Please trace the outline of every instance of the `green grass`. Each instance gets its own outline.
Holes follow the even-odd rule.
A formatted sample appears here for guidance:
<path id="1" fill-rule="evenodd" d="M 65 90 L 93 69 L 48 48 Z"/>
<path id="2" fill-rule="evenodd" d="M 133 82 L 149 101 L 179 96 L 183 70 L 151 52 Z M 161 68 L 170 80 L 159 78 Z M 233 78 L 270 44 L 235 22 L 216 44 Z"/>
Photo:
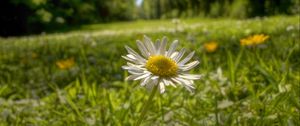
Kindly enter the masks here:
<path id="1" fill-rule="evenodd" d="M 144 21 L 121 23 L 86 25 L 77 30 L 66 33 L 49 34 L 11 38 L 0 38 L 0 125 L 108 125 L 119 126 L 135 124 L 140 115 L 141 109 L 151 92 L 140 86 L 138 82 L 127 82 L 123 79 L 129 74 L 120 68 L 127 63 L 120 56 L 127 54 L 124 45 L 128 45 L 137 50 L 134 40 L 141 39 L 144 34 L 155 40 L 167 36 L 170 41 L 177 39 L 180 41 L 180 47 L 185 47 L 189 52 L 196 50 L 195 58 L 201 62 L 191 73 L 202 74 L 203 78 L 195 82 L 196 91 L 193 95 L 182 87 L 167 87 L 166 94 L 156 94 L 144 121 L 142 125 L 253 125 L 257 126 L 274 125 L 300 125 L 300 62 L 299 33 L 300 29 L 299 16 L 280 16 L 276 17 L 243 20 L 221 19 L 183 19 L 177 26 L 169 20 L 157 21 Z M 262 33 L 271 36 L 261 47 L 251 48 L 239 46 L 239 39 L 252 35 Z M 75 58 L 75 66 L 66 70 L 61 70 L 55 65 L 58 60 Z M 219 46 L 216 52 L 212 53 L 204 52 L 203 43 L 213 41 L 218 42 Z"/>

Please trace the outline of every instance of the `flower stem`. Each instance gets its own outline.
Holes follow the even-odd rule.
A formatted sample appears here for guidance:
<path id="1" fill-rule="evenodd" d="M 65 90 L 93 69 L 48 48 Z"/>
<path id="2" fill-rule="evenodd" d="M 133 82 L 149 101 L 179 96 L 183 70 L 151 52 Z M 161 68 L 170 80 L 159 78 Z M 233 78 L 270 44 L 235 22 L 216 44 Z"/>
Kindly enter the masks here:
<path id="1" fill-rule="evenodd" d="M 158 87 L 159 86 L 154 86 L 148 99 L 144 105 L 140 116 L 135 126 L 139 126 L 144 118 L 147 112 L 152 100 L 153 99 L 155 94 Z"/>

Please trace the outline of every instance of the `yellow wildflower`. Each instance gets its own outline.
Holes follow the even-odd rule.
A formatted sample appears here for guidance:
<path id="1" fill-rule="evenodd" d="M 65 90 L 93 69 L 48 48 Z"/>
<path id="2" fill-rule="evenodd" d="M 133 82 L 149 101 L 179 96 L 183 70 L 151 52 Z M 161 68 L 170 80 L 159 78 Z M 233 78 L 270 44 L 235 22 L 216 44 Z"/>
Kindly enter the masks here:
<path id="1" fill-rule="evenodd" d="M 265 39 L 266 40 L 270 37 L 267 35 L 262 34 L 258 34 L 256 35 L 250 36 L 246 38 L 240 40 L 240 44 L 243 46 L 250 46 L 262 44 L 264 41 L 265 43 Z"/>
<path id="2" fill-rule="evenodd" d="M 60 60 L 56 62 L 56 66 L 57 65 L 59 69 L 68 69 L 74 66 L 75 65 L 74 58 L 73 57 L 68 59 L 62 60 Z"/>
<path id="3" fill-rule="evenodd" d="M 205 47 L 206 51 L 212 53 L 210 52 L 215 52 L 218 47 L 218 44 L 216 42 L 212 41 L 213 42 L 209 42 L 204 44 L 204 49 Z"/>

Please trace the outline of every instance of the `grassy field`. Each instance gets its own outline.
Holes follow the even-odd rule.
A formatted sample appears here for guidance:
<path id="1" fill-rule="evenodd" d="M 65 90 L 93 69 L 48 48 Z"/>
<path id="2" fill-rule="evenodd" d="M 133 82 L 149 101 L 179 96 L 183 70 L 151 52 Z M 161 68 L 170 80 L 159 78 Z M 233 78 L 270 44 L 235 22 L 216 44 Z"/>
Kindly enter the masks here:
<path id="1" fill-rule="evenodd" d="M 0 126 L 19 125 L 37 126 L 50 125 L 102 125 L 123 126 L 135 124 L 140 115 L 141 109 L 150 94 L 146 89 L 140 86 L 138 82 L 123 80 L 129 74 L 120 68 L 127 63 L 121 56 L 128 54 L 123 46 L 128 45 L 137 51 L 136 39 L 142 40 L 144 34 L 155 40 L 167 36 L 171 42 L 178 38 L 180 47 L 184 47 L 190 52 L 196 50 L 194 58 L 202 62 L 191 73 L 203 74 L 203 78 L 195 82 L 196 91 L 192 94 L 182 87 L 167 87 L 166 93 L 162 94 L 157 93 L 142 125 L 176 125 L 180 126 L 217 125 L 241 125 L 270 126 L 277 125 L 300 126 L 300 53 L 300 32 L 299 16 L 278 16 L 280 17 L 261 18 L 242 20 L 220 19 L 183 19 L 176 23 L 170 20 L 154 21 L 142 21 L 122 23 L 100 24 L 82 26 L 78 29 L 67 33 L 45 34 L 12 38 L 0 38 Z M 249 47 L 240 45 L 240 40 L 254 34 L 264 34 L 270 37 L 261 45 Z M 203 45 L 212 41 L 218 42 L 218 47 L 215 51 L 210 53 L 206 51 Z"/>

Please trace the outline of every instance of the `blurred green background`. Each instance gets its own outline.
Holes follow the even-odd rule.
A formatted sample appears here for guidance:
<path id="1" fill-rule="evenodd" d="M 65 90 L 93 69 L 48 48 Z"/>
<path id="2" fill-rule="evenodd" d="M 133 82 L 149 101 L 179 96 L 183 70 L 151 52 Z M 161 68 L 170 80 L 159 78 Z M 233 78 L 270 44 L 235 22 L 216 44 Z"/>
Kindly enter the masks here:
<path id="1" fill-rule="evenodd" d="M 132 21 L 144 19 L 159 19 L 180 18 L 203 17 L 208 17 L 215 18 L 219 17 L 234 18 L 249 18 L 259 16 L 284 15 L 291 15 L 299 13 L 299 0 L 2 0 L 0 4 L 1 11 L 0 12 L 0 23 L 1 27 L 0 36 L 6 36 L 23 35 L 35 33 L 48 32 L 68 31 L 76 28 L 83 24 L 100 23 L 105 23 L 115 21 Z"/>
<path id="2" fill-rule="evenodd" d="M 154 41 L 165 36 L 169 39 L 168 45 L 175 40 L 179 40 L 179 48 L 186 48 L 187 52 L 195 51 L 195 55 L 192 60 L 197 60 L 201 63 L 189 73 L 204 75 L 200 80 L 195 81 L 195 92 L 192 94 L 179 85 L 175 88 L 168 86 L 164 94 L 157 93 L 143 122 L 142 126 L 278 126 L 300 126 L 300 33 L 299 0 L 141 0 L 137 1 L 133 0 L 0 0 L 0 126 L 70 126 L 129 126 L 134 125 L 140 116 L 141 110 L 150 93 L 136 81 L 124 81 L 129 74 L 121 68 L 127 62 L 120 56 L 128 54 L 123 46 L 127 45 L 137 51 L 136 40 L 143 40 L 143 36 L 147 35 Z M 252 45 L 242 45 L 241 40 L 249 39 L 256 35 L 268 37 L 260 43 Z M 212 49 L 207 49 L 208 45 L 213 43 Z"/>

